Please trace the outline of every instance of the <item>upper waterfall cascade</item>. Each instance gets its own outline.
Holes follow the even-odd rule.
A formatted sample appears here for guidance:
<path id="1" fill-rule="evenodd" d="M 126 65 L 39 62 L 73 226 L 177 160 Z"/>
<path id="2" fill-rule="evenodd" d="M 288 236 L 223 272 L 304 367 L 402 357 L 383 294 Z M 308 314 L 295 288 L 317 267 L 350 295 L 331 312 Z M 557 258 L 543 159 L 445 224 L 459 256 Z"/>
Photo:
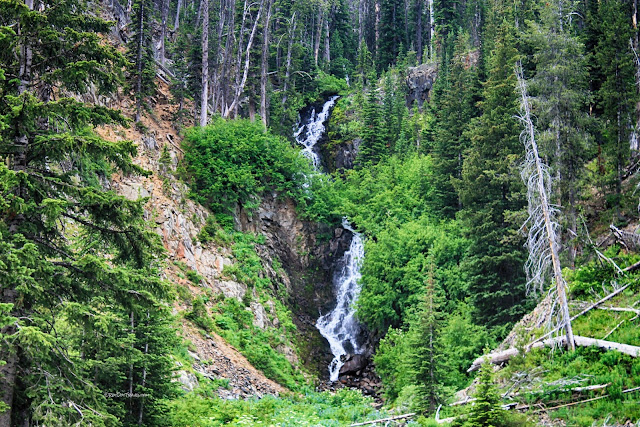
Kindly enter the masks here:
<path id="1" fill-rule="evenodd" d="M 303 154 L 313 162 L 313 165 L 316 170 L 320 170 L 320 158 L 316 150 L 316 145 L 325 133 L 325 124 L 339 96 L 332 96 L 323 106 L 321 111 L 317 114 L 315 108 L 311 109 L 307 117 L 301 118 L 298 124 L 298 128 L 294 134 L 295 140 L 304 147 Z"/>
<path id="2" fill-rule="evenodd" d="M 350 354 L 360 354 L 362 350 L 359 339 L 362 328 L 355 316 L 355 309 L 354 305 L 360 292 L 359 281 L 361 276 L 360 269 L 364 255 L 364 244 L 362 235 L 354 230 L 345 218 L 342 223 L 343 228 L 352 232 L 353 236 L 349 249 L 345 252 L 342 259 L 338 262 L 339 270 L 335 272 L 333 280 L 336 297 L 336 305 L 331 311 L 323 315 L 317 320 L 316 325 L 322 335 L 328 340 L 334 358 L 329 365 L 330 381 L 337 381 L 340 370 L 344 363 L 343 356 Z M 316 145 L 324 135 L 325 129 L 325 124 L 338 97 L 334 95 L 324 104 L 320 113 L 316 113 L 315 108 L 310 110 L 307 117 L 301 118 L 294 134 L 296 141 L 304 147 L 303 154 L 311 160 L 316 170 L 320 168 L 320 158 L 316 150 Z"/>

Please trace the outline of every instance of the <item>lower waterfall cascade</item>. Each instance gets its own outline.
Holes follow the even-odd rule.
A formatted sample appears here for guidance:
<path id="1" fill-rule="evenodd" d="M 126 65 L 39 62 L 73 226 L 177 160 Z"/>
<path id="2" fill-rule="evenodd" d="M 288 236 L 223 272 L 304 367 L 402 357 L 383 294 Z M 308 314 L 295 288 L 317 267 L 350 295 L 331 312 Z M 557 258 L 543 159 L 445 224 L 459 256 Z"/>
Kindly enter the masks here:
<path id="1" fill-rule="evenodd" d="M 342 227 L 353 234 L 349 249 L 344 254 L 342 259 L 338 262 L 339 270 L 334 273 L 333 284 L 336 296 L 336 303 L 333 309 L 319 318 L 316 323 L 316 327 L 329 343 L 331 351 L 334 357 L 329 366 L 330 381 L 337 381 L 344 362 L 344 357 L 349 354 L 361 354 L 363 350 L 359 341 L 362 327 L 355 317 L 355 306 L 360 290 L 359 281 L 361 277 L 360 269 L 364 255 L 364 240 L 362 235 L 354 230 L 346 218 L 343 218 Z M 303 154 L 312 161 L 315 169 L 320 170 L 321 160 L 316 150 L 316 144 L 320 141 L 326 130 L 325 124 L 339 96 L 334 96 L 325 102 L 319 114 L 313 107 L 309 112 L 308 116 L 300 119 L 294 134 L 296 141 L 304 147 Z"/>

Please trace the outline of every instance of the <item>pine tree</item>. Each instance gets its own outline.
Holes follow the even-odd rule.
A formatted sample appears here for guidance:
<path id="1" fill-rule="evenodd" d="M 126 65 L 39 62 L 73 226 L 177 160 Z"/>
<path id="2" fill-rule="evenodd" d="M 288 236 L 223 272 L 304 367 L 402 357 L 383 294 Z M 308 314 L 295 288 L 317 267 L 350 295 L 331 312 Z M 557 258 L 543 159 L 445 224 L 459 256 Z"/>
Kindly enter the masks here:
<path id="1" fill-rule="evenodd" d="M 476 400 L 473 405 L 466 421 L 463 425 L 466 427 L 498 427 L 509 424 L 504 423 L 505 411 L 500 408 L 499 403 L 499 396 L 493 382 L 493 369 L 490 363 L 486 362 L 482 366 L 480 371 L 479 380 L 474 396 Z"/>
<path id="2" fill-rule="evenodd" d="M 470 251 L 462 266 L 468 274 L 468 292 L 471 297 L 477 322 L 492 325 L 499 325 L 514 321 L 525 312 L 526 279 L 523 269 L 525 257 L 521 239 L 518 235 L 519 223 L 512 218 L 513 213 L 522 212 L 525 206 L 523 187 L 518 174 L 518 165 L 523 149 L 519 141 L 520 129 L 515 119 L 518 109 L 515 87 L 514 66 L 517 56 L 513 26 L 505 19 L 498 28 L 495 49 L 489 59 L 489 75 L 483 91 L 483 100 L 480 104 L 482 114 L 479 118 L 472 120 L 468 134 L 471 145 L 464 159 L 462 179 L 455 184 L 463 206 L 462 218 L 467 228 L 468 236 L 471 240 Z"/>
<path id="3" fill-rule="evenodd" d="M 419 307 L 414 327 L 410 332 L 410 345 L 408 357 L 408 363 L 410 371 L 410 380 L 416 387 L 416 395 L 420 411 L 432 413 L 435 411 L 443 396 L 443 380 L 446 374 L 444 370 L 444 357 L 440 334 L 443 323 L 444 315 L 442 311 L 443 299 L 442 292 L 433 276 L 433 261 L 431 261 L 425 282 L 425 292 Z"/>
<path id="4" fill-rule="evenodd" d="M 533 57 L 536 68 L 530 87 L 536 96 L 533 100 L 534 113 L 537 118 L 538 142 L 541 149 L 541 155 L 546 158 L 558 188 L 556 203 L 562 206 L 566 220 L 567 240 L 573 240 L 573 236 L 577 236 L 577 215 L 576 206 L 581 191 L 580 186 L 586 161 L 590 159 L 590 136 L 587 132 L 589 121 L 586 108 L 588 100 L 587 85 L 587 72 L 583 46 L 575 36 L 567 19 L 572 12 L 564 0 L 554 0 L 541 11 L 541 24 L 530 23 L 528 39 L 535 50 Z M 567 245 L 569 264 L 573 266 L 576 253 L 576 245 Z"/>
<path id="5" fill-rule="evenodd" d="M 362 133 L 362 141 L 359 147 L 356 162 L 359 166 L 365 166 L 369 164 L 375 164 L 387 156 L 387 150 L 386 143 L 384 138 L 380 108 L 374 76 L 371 74 L 368 80 L 370 85 L 363 108 L 363 117 L 364 127 Z"/>
<path id="6" fill-rule="evenodd" d="M 155 63 L 152 43 L 151 24 L 152 4 L 150 0 L 135 0 L 133 4 L 133 16 L 131 25 L 133 26 L 132 36 L 128 44 L 128 58 L 131 63 L 129 75 L 130 84 L 136 101 L 136 113 L 135 120 L 139 121 L 141 117 L 141 110 L 145 102 L 146 98 L 154 94 L 156 89 L 155 80 Z"/>
<path id="7" fill-rule="evenodd" d="M 630 138 L 637 95 L 635 85 L 634 57 L 630 47 L 633 31 L 630 21 L 630 3 L 613 0 L 599 1 L 598 16 L 601 35 L 598 40 L 595 56 L 597 66 L 604 79 L 596 96 L 599 106 L 602 110 L 603 150 L 611 172 L 607 174 L 606 181 L 609 203 L 619 211 L 621 204 L 623 176 L 630 157 Z"/>
<path id="8" fill-rule="evenodd" d="M 476 103 L 479 84 L 475 67 L 468 62 L 469 57 L 467 42 L 467 37 L 459 36 L 452 61 L 438 84 L 441 88 L 437 98 L 433 100 L 433 114 L 436 119 L 435 128 L 435 136 L 433 152 L 434 160 L 434 172 L 435 204 L 443 216 L 452 218 L 461 205 L 452 182 L 461 180 L 463 164 L 463 152 L 469 145 L 467 131 L 471 119 L 477 115 Z"/>
<path id="9" fill-rule="evenodd" d="M 161 398 L 172 396 L 171 363 L 166 354 L 167 346 L 175 342 L 175 333 L 166 327 L 167 315 L 163 302 L 168 299 L 168 288 L 159 278 L 159 258 L 163 250 L 158 238 L 143 221 L 143 201 L 130 201 L 103 188 L 92 170 L 98 170 L 103 178 L 113 173 L 146 173 L 131 161 L 136 149 L 131 141 L 107 142 L 92 131 L 93 126 L 127 123 L 121 113 L 96 105 L 86 105 L 77 99 L 92 87 L 99 96 L 111 93 L 122 82 L 120 71 L 127 61 L 103 39 L 111 24 L 89 13 L 87 2 L 75 0 L 40 1 L 37 8 L 18 0 L 0 1 L 0 62 L 3 68 L 0 83 L 0 157 L 0 279 L 3 305 L 16 320 L 2 328 L 3 338 L 0 359 L 7 362 L 1 369 L 0 394 L 8 410 L 0 415 L 0 425 L 111 425 L 121 423 L 152 425 L 154 417 L 162 417 Z M 133 378 L 133 386 L 152 390 L 145 399 L 144 410 L 134 409 L 121 398 L 108 398 L 104 392 L 125 393 L 119 382 L 132 368 L 149 366 L 147 379 Z M 140 320 L 132 334 L 122 334 L 130 317 Z M 132 351 L 123 351 L 123 341 Z"/>

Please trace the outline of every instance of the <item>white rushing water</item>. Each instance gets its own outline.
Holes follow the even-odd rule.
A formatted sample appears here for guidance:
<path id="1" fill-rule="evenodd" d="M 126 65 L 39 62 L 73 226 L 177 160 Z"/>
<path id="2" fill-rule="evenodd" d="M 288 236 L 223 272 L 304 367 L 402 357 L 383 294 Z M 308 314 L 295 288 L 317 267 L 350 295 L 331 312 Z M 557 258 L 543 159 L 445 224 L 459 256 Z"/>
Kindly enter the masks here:
<path id="1" fill-rule="evenodd" d="M 303 154 L 312 161 L 315 169 L 319 171 L 320 165 L 320 159 L 315 150 L 315 146 L 323 135 L 325 131 L 325 124 L 336 101 L 339 96 L 333 96 L 324 104 L 320 113 L 316 113 L 315 107 L 311 110 L 309 117 L 301 119 L 297 129 L 294 134 L 295 140 L 304 147 Z"/>
<path id="2" fill-rule="evenodd" d="M 319 318 L 316 325 L 320 332 L 328 341 L 334 358 L 329 366 L 330 380 L 337 381 L 340 369 L 343 365 L 342 356 L 349 354 L 359 354 L 361 350 L 357 339 L 362 328 L 355 317 L 355 310 L 354 305 L 360 292 L 359 281 L 361 277 L 360 269 L 362 260 L 364 256 L 364 248 L 362 236 L 351 228 L 347 220 L 343 219 L 343 227 L 354 234 L 348 251 L 344 254 L 340 264 L 342 269 L 334 275 L 334 285 L 336 292 L 336 306 L 333 310 Z"/>
<path id="3" fill-rule="evenodd" d="M 338 263 L 340 270 L 334 274 L 333 281 L 336 297 L 336 305 L 334 309 L 318 319 L 316 326 L 320 332 L 328 341 L 334 358 L 329 365 L 330 381 L 337 381 L 340 369 L 344 363 L 341 357 L 350 354 L 359 354 L 361 350 L 358 340 L 361 331 L 361 327 L 355 317 L 355 309 L 354 305 L 360 292 L 359 281 L 361 277 L 360 268 L 364 254 L 364 247 L 362 235 L 356 232 L 345 218 L 342 223 L 343 227 L 353 233 L 350 246 Z M 311 110 L 309 116 L 301 119 L 297 129 L 294 134 L 296 141 L 304 147 L 303 154 L 311 160 L 316 170 L 320 168 L 320 159 L 314 148 L 325 132 L 325 123 L 338 97 L 334 96 L 325 103 L 320 113 L 316 113 L 315 109 Z"/>

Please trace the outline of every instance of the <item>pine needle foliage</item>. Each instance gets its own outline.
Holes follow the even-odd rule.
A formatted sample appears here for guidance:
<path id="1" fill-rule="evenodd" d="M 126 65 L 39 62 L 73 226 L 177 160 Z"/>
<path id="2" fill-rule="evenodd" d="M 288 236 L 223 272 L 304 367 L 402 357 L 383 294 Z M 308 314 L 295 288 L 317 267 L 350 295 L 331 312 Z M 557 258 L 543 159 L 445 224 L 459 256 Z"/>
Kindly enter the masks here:
<path id="1" fill-rule="evenodd" d="M 5 0 L 0 2 L 0 124 L 0 279 L 4 312 L 14 318 L 2 330 L 1 358 L 7 362 L 2 368 L 0 389 L 5 406 L 12 408 L 0 415 L 0 425 L 78 425 L 159 424 L 164 410 L 160 399 L 172 395 L 170 350 L 176 343 L 167 307 L 168 289 L 159 278 L 161 243 L 143 220 L 143 200 L 130 201 L 101 186 L 107 176 L 91 176 L 87 164 L 103 164 L 120 173 L 146 173 L 131 161 L 137 150 L 131 141 L 108 142 L 92 131 L 93 126 L 127 123 L 120 112 L 81 101 L 90 90 L 98 95 L 109 94 L 121 84 L 125 58 L 102 37 L 112 25 L 88 12 L 88 2 L 73 0 L 27 2 Z"/>

